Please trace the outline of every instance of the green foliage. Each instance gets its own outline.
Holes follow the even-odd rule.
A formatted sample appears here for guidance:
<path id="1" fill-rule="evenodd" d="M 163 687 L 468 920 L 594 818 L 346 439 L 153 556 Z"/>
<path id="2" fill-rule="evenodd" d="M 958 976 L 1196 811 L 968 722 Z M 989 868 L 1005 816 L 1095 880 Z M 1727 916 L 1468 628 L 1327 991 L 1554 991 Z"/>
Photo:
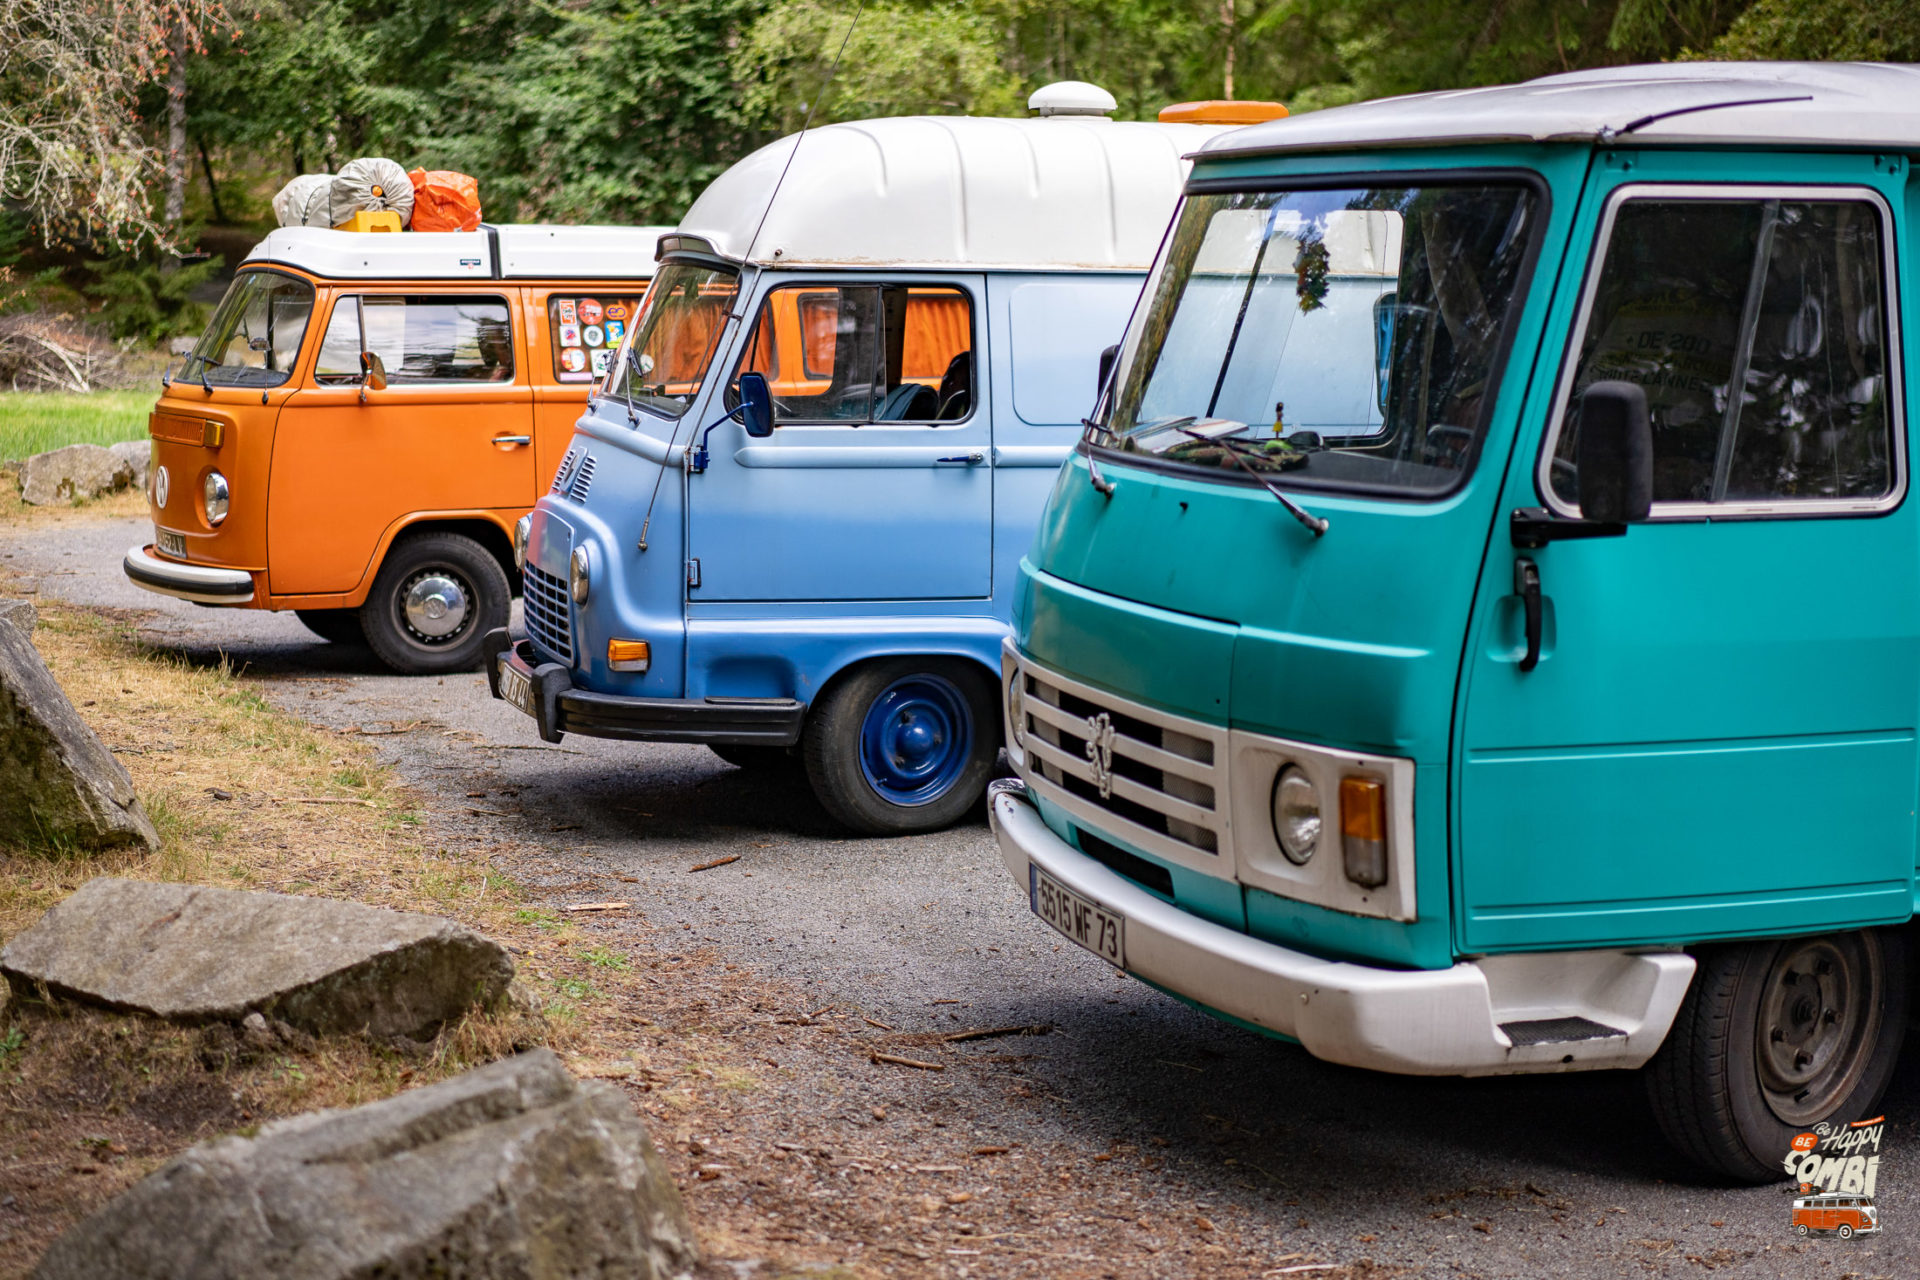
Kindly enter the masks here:
<path id="1" fill-rule="evenodd" d="M 1725 34 L 1711 45 L 1710 56 L 1725 59 L 1820 59 L 1906 62 L 1920 60 L 1920 4 L 1910 0 L 1837 0 L 1817 5 L 1804 0 L 1757 0 L 1734 20 Z"/>
<path id="2" fill-rule="evenodd" d="M 217 276 L 222 264 L 218 257 L 168 270 L 156 255 L 119 256 L 87 263 L 95 281 L 83 290 L 100 304 L 97 317 L 116 338 L 158 342 L 175 335 L 197 333 L 206 324 L 208 308 L 191 297 L 194 290 Z"/>

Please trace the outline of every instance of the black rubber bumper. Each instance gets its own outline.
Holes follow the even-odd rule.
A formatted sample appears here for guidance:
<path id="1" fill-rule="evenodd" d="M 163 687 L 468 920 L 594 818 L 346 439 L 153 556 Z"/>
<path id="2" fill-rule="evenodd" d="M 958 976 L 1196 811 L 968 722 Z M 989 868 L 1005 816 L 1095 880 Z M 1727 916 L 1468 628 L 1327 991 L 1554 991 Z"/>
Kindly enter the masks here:
<path id="1" fill-rule="evenodd" d="M 533 718 L 543 741 L 558 742 L 567 733 L 606 738 L 639 741 L 788 746 L 798 742 L 807 705 L 795 699 L 764 698 L 650 699 L 610 695 L 574 687 L 568 666 L 539 662 L 528 641 L 512 642 L 504 629 L 495 629 L 482 640 L 485 668 L 492 696 L 509 702 Z M 528 694 L 525 704 L 503 693 L 503 680 L 516 684 L 515 676 L 525 680 Z"/>

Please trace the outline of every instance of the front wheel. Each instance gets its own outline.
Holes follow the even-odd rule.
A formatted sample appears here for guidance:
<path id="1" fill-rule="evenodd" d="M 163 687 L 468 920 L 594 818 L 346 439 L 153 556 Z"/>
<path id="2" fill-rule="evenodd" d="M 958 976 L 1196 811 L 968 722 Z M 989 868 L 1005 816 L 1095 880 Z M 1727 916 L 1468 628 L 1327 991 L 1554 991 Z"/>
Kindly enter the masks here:
<path id="1" fill-rule="evenodd" d="M 1854 1228 L 1848 1224 L 1842 1224 L 1837 1228 L 1839 1237 L 1843 1240 L 1850 1239 L 1854 1233 Z"/>
<path id="2" fill-rule="evenodd" d="M 368 644 L 385 664 L 403 673 L 434 674 L 475 669 L 482 659 L 482 640 L 489 630 L 507 625 L 510 595 L 508 580 L 495 557 L 473 539 L 453 533 L 426 533 L 401 540 L 391 548 L 359 613 Z"/>
<path id="3" fill-rule="evenodd" d="M 1904 939 L 1898 931 L 1887 929 L 1728 945 L 1705 951 L 1667 1040 L 1646 1069 L 1646 1082 L 1654 1113 L 1669 1141 L 1683 1154 L 1708 1169 L 1745 1183 L 1777 1182 L 1788 1175 L 1783 1161 L 1794 1137 L 1823 1121 L 1850 1121 L 1871 1116 L 1891 1078 L 1907 1024 L 1908 964 Z"/>
<path id="4" fill-rule="evenodd" d="M 906 657 L 881 660 L 859 668 L 836 683 L 811 714 L 802 742 L 802 754 L 812 787 L 830 816 L 863 835 L 894 835 L 936 830 L 954 823 L 978 801 L 990 777 L 998 750 L 997 684 L 979 668 L 962 660 Z"/>

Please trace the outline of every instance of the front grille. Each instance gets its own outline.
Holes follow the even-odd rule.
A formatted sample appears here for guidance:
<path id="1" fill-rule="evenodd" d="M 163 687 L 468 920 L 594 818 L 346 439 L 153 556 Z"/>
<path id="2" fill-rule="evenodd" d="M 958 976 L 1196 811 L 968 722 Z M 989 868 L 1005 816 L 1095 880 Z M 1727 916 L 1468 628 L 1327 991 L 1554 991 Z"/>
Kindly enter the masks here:
<path id="1" fill-rule="evenodd" d="M 571 468 L 578 454 L 578 447 L 568 449 L 557 470 L 554 479 L 550 488 L 550 492 L 560 493 L 566 486 Z"/>
<path id="2" fill-rule="evenodd" d="M 1225 807 L 1226 730 L 1164 713 L 1092 688 L 1024 662 L 1018 672 L 1024 749 L 1044 794 L 1072 812 L 1101 816 L 1102 827 L 1151 852 L 1183 857 L 1219 854 L 1228 819 Z"/>
<path id="3" fill-rule="evenodd" d="M 535 645 L 560 661 L 571 665 L 574 659 L 571 625 L 571 600 L 565 581 L 543 572 L 530 562 L 524 568 L 523 613 L 528 635 Z"/>
<path id="4" fill-rule="evenodd" d="M 568 495 L 575 503 L 583 503 L 588 495 L 597 465 L 594 455 L 588 454 L 582 457 L 568 486 Z"/>

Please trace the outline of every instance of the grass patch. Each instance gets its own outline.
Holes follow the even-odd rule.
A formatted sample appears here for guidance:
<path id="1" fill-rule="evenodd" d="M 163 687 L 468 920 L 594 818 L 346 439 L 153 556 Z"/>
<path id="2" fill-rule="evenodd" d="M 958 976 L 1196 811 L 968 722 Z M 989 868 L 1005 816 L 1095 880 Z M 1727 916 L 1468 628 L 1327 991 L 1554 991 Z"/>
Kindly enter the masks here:
<path id="1" fill-rule="evenodd" d="M 53 392 L 7 392 L 0 395 L 0 460 L 20 460 L 42 452 L 77 443 L 109 444 L 147 438 L 147 418 L 158 398 L 157 388 L 84 394 Z"/>

